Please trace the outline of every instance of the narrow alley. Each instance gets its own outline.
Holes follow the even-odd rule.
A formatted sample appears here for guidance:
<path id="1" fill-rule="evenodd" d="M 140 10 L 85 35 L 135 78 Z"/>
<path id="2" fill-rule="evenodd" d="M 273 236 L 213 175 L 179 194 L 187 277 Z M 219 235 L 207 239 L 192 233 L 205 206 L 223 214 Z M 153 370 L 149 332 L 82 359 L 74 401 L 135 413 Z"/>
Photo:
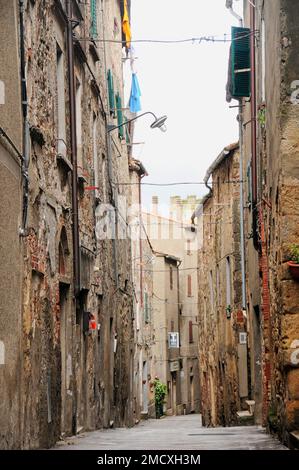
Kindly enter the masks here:
<path id="1" fill-rule="evenodd" d="M 152 419 L 143 421 L 137 426 L 129 429 L 123 428 L 103 430 L 72 437 L 57 444 L 55 449 L 68 450 L 163 450 L 233 450 L 288 450 L 278 440 L 267 434 L 263 428 L 258 426 L 226 427 L 210 428 L 202 427 L 200 415 L 188 415 L 184 416 L 172 416 L 157 420 Z"/>
<path id="2" fill-rule="evenodd" d="M 0 447 L 0 451 L 45 451 L 68 460 L 67 450 L 113 451 L 126 450 L 299 450 L 299 0 L 85 0 L 0 0 Z M 296 452 L 276 452 L 284 463 Z"/>

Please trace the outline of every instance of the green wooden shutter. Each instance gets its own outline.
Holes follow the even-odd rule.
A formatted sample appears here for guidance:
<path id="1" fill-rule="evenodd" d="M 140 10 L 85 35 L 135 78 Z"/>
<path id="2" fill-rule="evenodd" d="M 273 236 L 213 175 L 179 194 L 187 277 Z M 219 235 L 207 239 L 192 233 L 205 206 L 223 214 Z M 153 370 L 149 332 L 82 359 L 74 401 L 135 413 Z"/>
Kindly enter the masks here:
<path id="1" fill-rule="evenodd" d="M 92 38 L 96 38 L 98 34 L 97 17 L 97 0 L 91 0 L 91 34 Z"/>
<path id="2" fill-rule="evenodd" d="M 110 113 L 111 115 L 115 116 L 115 102 L 114 87 L 113 76 L 111 71 L 109 68 L 107 76 L 108 86 L 109 101 Z"/>
<path id="3" fill-rule="evenodd" d="M 117 116 L 117 120 L 119 127 L 122 123 L 123 125 L 123 118 L 122 105 L 122 101 L 120 96 L 118 92 L 115 97 L 116 101 Z M 124 126 L 122 126 L 118 129 L 119 137 L 122 139 L 124 136 Z"/>
<path id="4" fill-rule="evenodd" d="M 236 27 L 232 27 L 232 94 L 233 98 L 237 98 L 248 97 L 250 96 L 250 36 L 251 30 L 247 28 Z"/>

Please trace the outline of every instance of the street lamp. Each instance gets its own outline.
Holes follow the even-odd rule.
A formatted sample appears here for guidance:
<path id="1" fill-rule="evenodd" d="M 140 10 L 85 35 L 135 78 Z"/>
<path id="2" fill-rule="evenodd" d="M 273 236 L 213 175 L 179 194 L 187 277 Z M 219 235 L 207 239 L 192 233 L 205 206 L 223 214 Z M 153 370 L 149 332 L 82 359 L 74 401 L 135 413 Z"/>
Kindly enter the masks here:
<path id="1" fill-rule="evenodd" d="M 155 128 L 159 128 L 162 132 L 166 132 L 167 128 L 166 129 L 165 121 L 167 120 L 167 116 L 163 116 L 158 118 L 157 117 L 153 112 L 148 111 L 148 112 L 143 113 L 129 120 L 128 120 L 117 126 L 112 125 L 108 125 L 108 133 L 125 125 L 147 114 L 151 114 L 154 118 L 155 119 L 153 123 L 149 126 L 153 129 Z"/>

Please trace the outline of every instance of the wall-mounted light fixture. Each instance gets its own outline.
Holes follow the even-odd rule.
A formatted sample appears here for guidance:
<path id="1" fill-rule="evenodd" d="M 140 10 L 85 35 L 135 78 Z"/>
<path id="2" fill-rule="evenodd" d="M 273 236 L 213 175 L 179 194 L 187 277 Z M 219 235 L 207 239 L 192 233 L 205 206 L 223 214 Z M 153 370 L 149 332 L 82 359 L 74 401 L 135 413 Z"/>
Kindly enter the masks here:
<path id="1" fill-rule="evenodd" d="M 147 114 L 151 114 L 154 118 L 154 122 L 149 126 L 153 129 L 158 128 L 163 132 L 166 132 L 167 128 L 166 129 L 165 121 L 167 120 L 167 116 L 163 116 L 158 118 L 157 117 L 153 112 L 148 111 L 148 112 L 143 113 L 131 119 L 126 121 L 121 124 L 116 126 L 112 125 L 108 125 L 108 133 L 134 121 Z"/>

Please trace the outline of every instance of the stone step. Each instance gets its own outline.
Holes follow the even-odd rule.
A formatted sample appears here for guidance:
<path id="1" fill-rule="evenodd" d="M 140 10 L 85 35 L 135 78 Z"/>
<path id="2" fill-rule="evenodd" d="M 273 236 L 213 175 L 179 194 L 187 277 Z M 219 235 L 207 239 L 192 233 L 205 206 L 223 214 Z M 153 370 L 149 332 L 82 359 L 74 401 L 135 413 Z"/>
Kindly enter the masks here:
<path id="1" fill-rule="evenodd" d="M 237 416 L 240 418 L 252 417 L 252 413 L 251 415 L 250 411 L 246 410 L 244 411 L 239 411 L 237 412 Z"/>
<path id="2" fill-rule="evenodd" d="M 254 415 L 255 405 L 255 401 L 253 400 L 246 400 L 245 402 L 247 405 L 249 409 L 249 412 L 253 415 Z"/>

